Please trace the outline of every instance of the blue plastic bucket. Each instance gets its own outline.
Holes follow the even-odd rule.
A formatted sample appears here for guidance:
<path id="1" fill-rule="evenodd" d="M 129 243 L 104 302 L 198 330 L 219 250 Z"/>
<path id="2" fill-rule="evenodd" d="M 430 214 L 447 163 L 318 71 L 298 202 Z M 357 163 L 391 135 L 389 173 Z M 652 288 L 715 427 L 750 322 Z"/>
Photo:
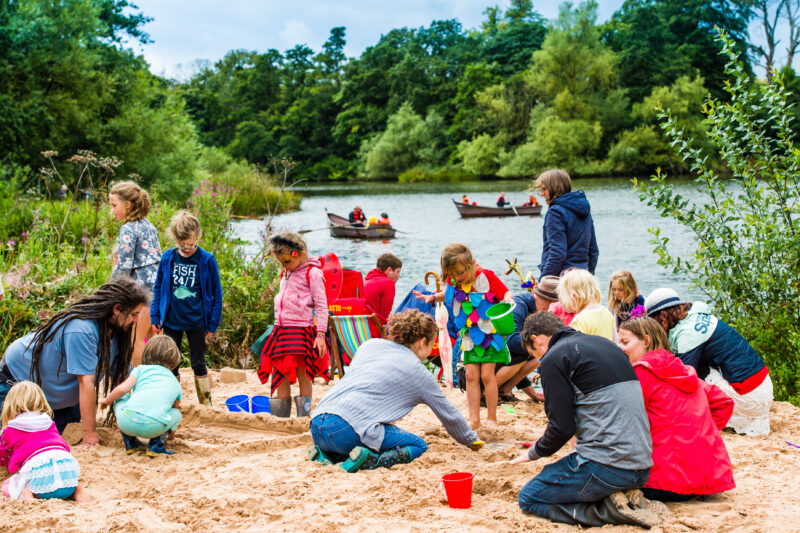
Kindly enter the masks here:
<path id="1" fill-rule="evenodd" d="M 270 401 L 269 397 L 265 396 L 256 395 L 251 398 L 251 406 L 252 404 L 251 413 L 257 413 L 262 412 L 269 413 L 271 412 L 270 405 Z"/>
<path id="2" fill-rule="evenodd" d="M 237 395 L 229 398 L 225 401 L 228 411 L 233 412 L 250 412 L 249 395 Z"/>

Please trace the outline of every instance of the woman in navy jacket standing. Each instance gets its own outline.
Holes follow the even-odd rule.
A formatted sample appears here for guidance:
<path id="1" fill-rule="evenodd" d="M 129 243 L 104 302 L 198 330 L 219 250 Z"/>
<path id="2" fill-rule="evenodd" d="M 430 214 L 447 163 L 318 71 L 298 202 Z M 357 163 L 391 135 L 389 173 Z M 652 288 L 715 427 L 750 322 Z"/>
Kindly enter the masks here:
<path id="1" fill-rule="evenodd" d="M 541 277 L 548 275 L 560 276 L 562 272 L 571 268 L 585 269 L 594 274 L 599 254 L 589 203 L 583 191 L 571 192 L 571 178 L 565 170 L 552 169 L 544 172 L 537 177 L 534 187 L 539 189 L 548 206 L 543 228 L 543 245 L 542 258 L 539 267 Z"/>

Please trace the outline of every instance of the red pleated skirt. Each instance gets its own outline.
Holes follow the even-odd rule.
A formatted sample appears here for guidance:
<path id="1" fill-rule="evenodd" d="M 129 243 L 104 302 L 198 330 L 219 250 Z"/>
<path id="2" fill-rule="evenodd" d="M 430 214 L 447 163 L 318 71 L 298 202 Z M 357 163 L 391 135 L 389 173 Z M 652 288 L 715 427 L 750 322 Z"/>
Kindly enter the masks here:
<path id="1" fill-rule="evenodd" d="M 319 357 L 314 348 L 314 342 L 316 335 L 316 328 L 312 326 L 305 327 L 275 326 L 265 344 L 261 354 L 261 359 L 258 375 L 262 383 L 266 383 L 271 378 L 270 390 L 272 395 L 287 376 L 293 384 L 296 380 L 297 371 L 305 372 L 309 379 L 313 381 L 316 376 L 323 377 L 326 381 L 330 380 L 328 357 Z"/>

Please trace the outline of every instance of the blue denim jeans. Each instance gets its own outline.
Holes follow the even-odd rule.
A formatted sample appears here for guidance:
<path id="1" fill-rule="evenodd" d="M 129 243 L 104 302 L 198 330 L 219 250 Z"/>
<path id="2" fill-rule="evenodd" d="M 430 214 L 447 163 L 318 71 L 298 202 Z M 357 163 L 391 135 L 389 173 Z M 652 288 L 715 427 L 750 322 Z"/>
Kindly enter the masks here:
<path id="1" fill-rule="evenodd" d="M 355 430 L 344 420 L 337 415 L 329 414 L 321 414 L 311 419 L 310 430 L 313 442 L 336 462 L 344 461 L 352 449 L 358 446 L 364 446 Z M 400 447 L 407 447 L 410 451 L 412 460 L 416 459 L 428 449 L 424 440 L 418 436 L 389 424 L 383 424 L 385 433 L 380 449 L 375 451 L 385 451 Z"/>
<path id="2" fill-rule="evenodd" d="M 54 414 L 53 418 L 59 433 L 63 433 L 65 428 L 69 423 L 80 422 L 81 418 L 79 405 L 77 405 L 59 409 L 53 409 Z M 5 399 L 13 383 L 0 382 L 0 411 L 2 409 Z"/>
<path id="3" fill-rule="evenodd" d="M 615 492 L 639 488 L 648 480 L 650 469 L 634 471 L 621 469 L 600 464 L 582 457 L 575 452 L 555 462 L 545 466 L 539 474 L 528 482 L 519 493 L 518 502 L 521 509 L 526 513 L 546 518 L 550 517 L 549 512 L 550 504 L 560 504 L 598 501 Z"/>

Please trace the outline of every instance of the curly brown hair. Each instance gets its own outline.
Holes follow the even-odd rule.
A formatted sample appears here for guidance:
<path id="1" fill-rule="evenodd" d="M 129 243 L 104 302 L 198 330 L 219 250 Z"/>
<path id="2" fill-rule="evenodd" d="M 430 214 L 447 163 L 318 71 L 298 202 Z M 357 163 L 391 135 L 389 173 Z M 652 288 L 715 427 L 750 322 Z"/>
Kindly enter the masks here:
<path id="1" fill-rule="evenodd" d="M 651 315 L 649 315 L 659 323 L 666 332 L 668 332 L 687 316 L 688 312 L 692 305 L 691 303 L 685 303 L 666 308 Z"/>
<path id="2" fill-rule="evenodd" d="M 438 329 L 433 319 L 427 314 L 415 309 L 411 309 L 390 316 L 388 322 L 389 337 L 396 342 L 407 347 L 409 347 L 421 339 L 431 342 L 437 337 Z"/>

